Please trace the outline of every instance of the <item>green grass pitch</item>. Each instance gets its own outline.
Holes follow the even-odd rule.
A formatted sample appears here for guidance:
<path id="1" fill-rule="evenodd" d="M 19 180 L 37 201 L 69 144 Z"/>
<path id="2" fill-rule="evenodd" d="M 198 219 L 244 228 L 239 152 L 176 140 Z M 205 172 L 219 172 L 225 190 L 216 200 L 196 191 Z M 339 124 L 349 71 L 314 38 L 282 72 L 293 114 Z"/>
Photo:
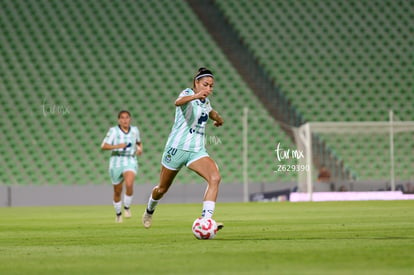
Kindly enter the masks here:
<path id="1" fill-rule="evenodd" d="M 212 240 L 196 240 L 191 234 L 191 224 L 200 213 L 201 204 L 160 204 L 154 216 L 153 227 L 149 230 L 142 228 L 140 218 L 145 206 L 137 205 L 132 206 L 133 218 L 115 225 L 112 206 L 42 207 L 26 207 L 0 208 L 0 274 L 414 274 L 414 201 L 372 201 L 368 202 L 276 203 L 217 203 L 215 219 L 224 222 L 225 228 Z"/>

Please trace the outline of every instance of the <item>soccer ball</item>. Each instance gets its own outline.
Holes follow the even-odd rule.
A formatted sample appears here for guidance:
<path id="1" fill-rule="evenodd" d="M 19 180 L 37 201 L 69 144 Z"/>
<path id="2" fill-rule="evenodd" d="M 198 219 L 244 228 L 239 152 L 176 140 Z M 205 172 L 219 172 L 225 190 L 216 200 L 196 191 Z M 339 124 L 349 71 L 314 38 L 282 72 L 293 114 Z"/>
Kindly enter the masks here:
<path id="1" fill-rule="evenodd" d="M 194 222 L 192 227 L 192 231 L 194 235 L 196 238 L 201 240 L 208 239 L 213 239 L 215 236 L 217 232 L 217 225 L 215 221 L 213 219 L 209 218 L 199 217 Z"/>

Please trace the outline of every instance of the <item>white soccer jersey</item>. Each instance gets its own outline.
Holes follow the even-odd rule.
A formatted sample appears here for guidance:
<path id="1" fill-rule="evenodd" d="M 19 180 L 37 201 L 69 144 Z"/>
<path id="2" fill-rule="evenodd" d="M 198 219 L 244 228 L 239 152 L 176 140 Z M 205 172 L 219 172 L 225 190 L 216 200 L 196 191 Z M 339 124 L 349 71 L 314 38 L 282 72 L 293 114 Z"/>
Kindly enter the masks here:
<path id="1" fill-rule="evenodd" d="M 128 165 L 132 162 L 136 162 L 136 143 L 141 142 L 139 129 L 135 126 L 131 126 L 128 132 L 124 132 L 119 126 L 115 126 L 110 128 L 107 134 L 102 143 L 102 145 L 105 143 L 112 145 L 118 145 L 116 144 L 127 143 L 125 144 L 131 143 L 131 146 L 126 148 L 120 149 L 112 149 L 113 154 L 110 160 L 110 168 L 115 167 L 119 167 L 122 165 Z"/>
<path id="2" fill-rule="evenodd" d="M 205 100 L 195 99 L 183 105 L 176 107 L 175 120 L 166 145 L 166 148 L 172 147 L 175 148 L 188 151 L 197 152 L 205 148 L 205 127 L 209 117 L 209 114 L 212 109 L 209 99 L 207 97 Z M 181 97 L 195 94 L 192 89 L 187 88 L 178 96 Z"/>

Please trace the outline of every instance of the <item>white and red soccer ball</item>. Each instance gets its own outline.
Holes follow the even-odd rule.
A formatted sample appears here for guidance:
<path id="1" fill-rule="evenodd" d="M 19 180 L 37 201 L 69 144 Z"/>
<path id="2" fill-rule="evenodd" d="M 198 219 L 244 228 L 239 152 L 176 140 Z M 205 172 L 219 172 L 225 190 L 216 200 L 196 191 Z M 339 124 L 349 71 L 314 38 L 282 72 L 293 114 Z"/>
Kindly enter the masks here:
<path id="1" fill-rule="evenodd" d="M 218 230 L 216 222 L 213 219 L 209 218 L 199 217 L 194 222 L 192 227 L 192 231 L 194 235 L 197 239 L 203 240 L 208 239 L 213 239 L 215 236 Z"/>

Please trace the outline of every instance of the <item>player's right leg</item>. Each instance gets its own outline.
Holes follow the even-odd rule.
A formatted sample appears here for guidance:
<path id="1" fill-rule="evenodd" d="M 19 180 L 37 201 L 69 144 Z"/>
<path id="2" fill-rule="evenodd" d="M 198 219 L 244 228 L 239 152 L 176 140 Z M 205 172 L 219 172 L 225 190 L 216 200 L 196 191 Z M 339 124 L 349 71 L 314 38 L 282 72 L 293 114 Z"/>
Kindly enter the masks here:
<path id="1" fill-rule="evenodd" d="M 113 204 L 115 209 L 116 219 L 115 217 L 115 222 L 120 223 L 122 223 L 122 202 L 121 198 L 122 192 L 122 180 L 120 183 L 116 184 L 113 185 L 114 189 Z"/>
<path id="2" fill-rule="evenodd" d="M 142 221 L 145 228 L 149 228 L 152 223 L 152 216 L 159 201 L 167 192 L 179 170 L 171 170 L 162 165 L 160 175 L 160 183 L 155 187 L 153 189 L 150 197 L 145 211 L 142 218 Z"/>
<path id="3" fill-rule="evenodd" d="M 177 174 L 186 161 L 189 154 L 185 151 L 173 148 L 166 148 L 163 154 L 161 161 L 160 181 L 159 184 L 155 187 L 153 189 L 150 197 L 145 211 L 142 218 L 142 221 L 145 228 L 149 228 L 152 223 L 152 216 L 159 201 L 164 195 L 168 190 Z"/>
<path id="4" fill-rule="evenodd" d="M 116 217 L 115 221 L 118 223 L 122 223 L 122 199 L 121 199 L 123 183 L 122 170 L 119 168 L 112 167 L 109 170 L 110 175 L 114 190 L 113 201 Z"/>

